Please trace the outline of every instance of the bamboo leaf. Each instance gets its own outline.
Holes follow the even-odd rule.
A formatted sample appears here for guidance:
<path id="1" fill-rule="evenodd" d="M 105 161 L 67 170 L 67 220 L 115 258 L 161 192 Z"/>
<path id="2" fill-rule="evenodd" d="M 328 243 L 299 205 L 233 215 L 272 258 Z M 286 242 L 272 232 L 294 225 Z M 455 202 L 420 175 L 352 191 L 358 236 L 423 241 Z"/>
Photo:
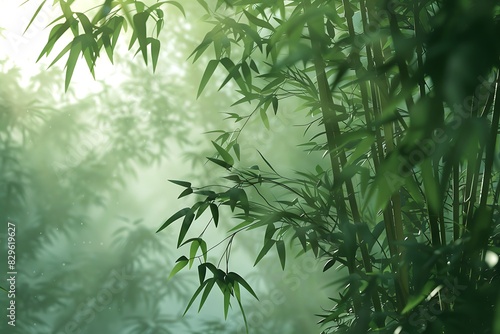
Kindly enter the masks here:
<path id="1" fill-rule="evenodd" d="M 48 55 L 50 53 L 56 42 L 70 27 L 70 21 L 65 21 L 64 23 L 58 24 L 53 27 L 49 35 L 48 41 L 47 42 L 36 61 L 37 63 L 44 55 Z"/>
<path id="2" fill-rule="evenodd" d="M 207 13 L 211 12 L 210 11 L 207 3 L 205 0 L 197 0 L 198 3 L 204 8 Z"/>
<path id="3" fill-rule="evenodd" d="M 253 296 L 258 300 L 260 300 L 259 299 L 254 291 L 251 287 L 241 276 L 234 272 L 230 272 L 226 275 L 229 276 L 231 280 L 236 282 L 240 284 L 242 286 Z"/>
<path id="4" fill-rule="evenodd" d="M 240 160 L 240 145 L 237 143 L 236 143 L 233 145 L 233 149 L 238 160 Z"/>
<path id="5" fill-rule="evenodd" d="M 82 26 L 86 35 L 88 35 L 92 36 L 93 34 L 93 25 L 85 14 L 77 12 L 76 15 L 80 21 L 80 23 Z"/>
<path id="6" fill-rule="evenodd" d="M 207 255 L 208 251 L 206 242 L 203 239 L 199 238 L 199 243 L 203 258 L 206 263 L 207 260 Z"/>
<path id="7" fill-rule="evenodd" d="M 191 208 L 185 208 L 180 210 L 169 218 L 156 232 L 157 233 L 164 229 L 174 222 L 175 221 L 182 217 L 183 217 L 191 211 Z"/>
<path id="8" fill-rule="evenodd" d="M 226 162 L 225 161 L 213 158 L 207 157 L 207 159 L 216 164 L 226 169 L 230 170 L 232 167 L 232 165 L 231 165 Z"/>
<path id="9" fill-rule="evenodd" d="M 260 115 L 263 123 L 267 130 L 270 130 L 270 126 L 268 116 L 267 116 L 265 108 L 261 108 L 260 111 Z"/>
<path id="10" fill-rule="evenodd" d="M 258 149 L 257 151 L 262 159 L 263 159 L 267 166 L 276 174 L 279 174 L 276 171 L 263 155 Z"/>
<path id="11" fill-rule="evenodd" d="M 246 84 L 241 75 L 239 71 L 240 65 L 235 65 L 233 61 L 227 57 L 225 58 L 220 59 L 220 63 L 225 67 L 228 72 L 228 75 L 219 88 L 219 90 L 223 88 L 231 79 L 235 79 L 234 80 L 240 89 L 244 92 L 246 92 Z"/>
<path id="12" fill-rule="evenodd" d="M 268 252 L 275 243 L 277 241 L 270 239 L 272 240 L 265 241 L 264 245 L 257 257 L 255 262 L 254 265 L 255 266 Z"/>
<path id="13" fill-rule="evenodd" d="M 208 207 L 210 203 L 206 201 L 204 202 L 198 202 L 201 203 L 201 204 L 197 211 L 195 219 L 198 219 L 205 211 Z"/>
<path id="14" fill-rule="evenodd" d="M 112 43 L 111 44 L 113 48 L 114 49 L 118 40 L 120 33 L 124 23 L 124 18 L 120 16 L 114 16 L 111 20 L 110 18 L 109 25 L 110 27 L 113 31 Z"/>
<path id="15" fill-rule="evenodd" d="M 176 260 L 176 264 L 177 263 L 172 270 L 168 278 L 169 279 L 171 278 L 188 264 L 189 260 L 184 256 L 181 256 L 180 258 Z"/>
<path id="16" fill-rule="evenodd" d="M 163 18 L 159 18 L 156 23 L 156 37 L 158 38 L 164 26 L 164 20 Z M 163 13 L 164 12 L 158 9 L 157 12 L 158 14 L 156 15 L 160 16 L 159 12 Z M 163 14 L 161 14 L 161 17 L 163 17 Z"/>
<path id="17" fill-rule="evenodd" d="M 197 297 L 204 288 L 209 282 L 209 280 L 207 280 L 200 284 L 200 285 L 197 289 L 188 303 L 188 304 L 183 314 L 183 316 L 185 315 Z"/>
<path id="18" fill-rule="evenodd" d="M 409 312 L 422 302 L 429 294 L 432 290 L 436 284 L 432 281 L 428 281 L 430 282 L 427 282 L 418 295 L 410 296 L 410 297 L 407 303 L 402 311 L 402 314 L 406 314 Z"/>
<path id="19" fill-rule="evenodd" d="M 200 284 L 204 281 L 206 274 L 206 268 L 207 268 L 205 263 L 203 263 L 198 266 L 198 272 Z"/>
<path id="20" fill-rule="evenodd" d="M 72 42 L 68 43 L 68 45 L 64 48 L 60 52 L 54 59 L 49 66 L 49 68 L 53 66 L 58 61 L 68 52 L 71 50 L 73 44 L 73 40 Z"/>
<path id="21" fill-rule="evenodd" d="M 285 267 L 286 254 L 285 256 L 285 247 L 284 242 L 283 240 L 280 240 L 276 241 L 276 247 L 280 261 L 283 271 Z"/>
<path id="22" fill-rule="evenodd" d="M 195 215 L 192 209 L 191 209 L 185 214 L 184 219 L 179 233 L 177 247 L 181 247 L 180 246 L 190 227 L 194 219 Z"/>
<path id="23" fill-rule="evenodd" d="M 323 272 L 327 271 L 329 269 L 336 263 L 336 259 L 334 258 L 330 259 L 325 263 L 325 264 L 323 268 Z"/>
<path id="24" fill-rule="evenodd" d="M 148 62 L 147 55 L 147 32 L 146 23 L 149 17 L 149 13 L 145 12 L 139 12 L 133 16 L 133 22 L 134 24 L 136 37 L 139 43 L 139 48 L 142 53 L 144 60 L 145 64 L 149 63 Z"/>
<path id="25" fill-rule="evenodd" d="M 219 60 L 215 59 L 213 59 L 208 63 L 201 80 L 200 83 L 197 94 L 197 98 L 200 96 L 209 81 L 213 74 L 219 63 Z"/>
<path id="26" fill-rule="evenodd" d="M 155 72 L 157 66 L 159 55 L 161 44 L 159 40 L 158 39 L 150 38 L 149 40 L 151 51 L 152 60 L 153 68 L 153 72 Z"/>
<path id="27" fill-rule="evenodd" d="M 61 10 L 62 10 L 64 16 L 67 20 L 71 20 L 73 17 L 73 11 L 71 10 L 70 3 L 65 1 L 59 1 Z"/>
<path id="28" fill-rule="evenodd" d="M 79 37 L 76 37 L 71 44 L 71 48 L 68 59 L 66 65 L 65 87 L 65 91 L 67 91 L 69 87 L 70 82 L 81 51 L 82 51 L 82 45 L 78 38 Z"/>
<path id="29" fill-rule="evenodd" d="M 37 17 L 44 5 L 45 5 L 46 1 L 47 0 L 43 0 L 39 6 L 36 10 L 29 22 L 24 31 L 23 34 L 27 33 L 26 32 L 29 28 L 33 22 Z"/>
<path id="30" fill-rule="evenodd" d="M 248 324 L 245 312 L 241 302 L 240 298 L 237 298 L 237 301 L 244 320 L 245 325 L 246 333 L 249 333 L 248 326 Z M 235 291 L 236 289 L 237 284 L 235 287 Z M 239 288 L 238 286 L 238 290 L 239 292 Z M 239 294 L 238 295 L 239 297 Z"/>
<path id="31" fill-rule="evenodd" d="M 213 220 L 216 227 L 218 226 L 219 218 L 219 211 L 217 205 L 213 203 L 211 203 L 210 206 L 210 208 Z"/>
<path id="32" fill-rule="evenodd" d="M 105 0 L 105 1 L 98 13 L 95 15 L 92 21 L 93 24 L 95 24 L 101 20 L 107 17 L 107 16 L 110 12 L 113 6 L 112 1 L 113 0 Z"/>
<path id="33" fill-rule="evenodd" d="M 113 48 L 111 44 L 111 40 L 109 34 L 103 32 L 103 33 L 100 40 L 101 40 L 103 46 L 109 59 L 112 64 L 114 63 L 113 54 Z"/>
<path id="34" fill-rule="evenodd" d="M 232 166 L 234 164 L 234 160 L 230 154 L 223 148 L 215 142 L 213 140 L 212 143 L 218 152 L 219 154 L 225 162 Z"/>
<path id="35" fill-rule="evenodd" d="M 234 294 L 237 300 L 241 300 L 241 292 L 239 287 L 239 283 L 235 281 L 233 281 L 232 286 L 233 284 L 233 288 Z M 226 276 L 231 277 L 229 274 Z"/>
<path id="36" fill-rule="evenodd" d="M 201 298 L 199 307 L 198 312 L 199 312 L 204 304 L 210 293 L 213 287 L 216 282 L 216 278 L 214 277 L 209 279 L 205 282 L 208 282 Z"/>
<path id="37" fill-rule="evenodd" d="M 184 187 L 189 188 L 191 187 L 191 183 L 186 181 L 172 180 L 167 180 L 170 182 L 178 185 Z"/>
<path id="38" fill-rule="evenodd" d="M 179 199 L 192 193 L 193 193 L 193 189 L 191 188 L 187 188 L 178 196 L 178 200 Z"/>
<path id="39" fill-rule="evenodd" d="M 227 316 L 230 305 L 230 295 L 231 297 L 230 291 L 228 287 L 226 287 L 226 288 L 224 291 L 224 316 L 225 320 L 227 320 Z"/>
<path id="40" fill-rule="evenodd" d="M 252 14 L 245 10 L 243 12 L 249 21 L 257 26 L 258 26 L 274 31 L 274 27 L 268 22 L 258 18 Z"/>
<path id="41" fill-rule="evenodd" d="M 252 89 L 252 77 L 250 68 L 246 62 L 242 60 L 241 65 L 241 70 L 243 77 L 245 80 L 247 84 L 248 90 L 251 91 Z"/>
<path id="42" fill-rule="evenodd" d="M 276 116 L 278 109 L 278 100 L 276 96 L 273 96 L 272 99 L 272 104 L 274 113 Z"/>
<path id="43" fill-rule="evenodd" d="M 196 256 L 197 251 L 199 246 L 199 243 L 198 238 L 194 238 L 191 242 L 189 257 L 189 268 L 191 268 L 193 263 Z"/>

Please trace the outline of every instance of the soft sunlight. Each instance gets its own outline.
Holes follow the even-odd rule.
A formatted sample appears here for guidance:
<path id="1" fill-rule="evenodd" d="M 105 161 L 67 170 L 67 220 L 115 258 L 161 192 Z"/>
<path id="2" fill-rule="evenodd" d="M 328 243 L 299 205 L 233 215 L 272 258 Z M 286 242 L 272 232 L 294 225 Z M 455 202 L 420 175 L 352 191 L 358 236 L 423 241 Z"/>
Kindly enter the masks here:
<path id="1" fill-rule="evenodd" d="M 18 2 L 8 2 L 4 5 L 8 7 L 0 12 L 0 19 L 2 31 L 0 38 L 0 59 L 9 59 L 10 63 L 22 69 L 23 80 L 27 80 L 41 69 L 48 68 L 56 55 L 71 40 L 69 35 L 63 37 L 57 44 L 54 51 L 47 57 L 43 57 L 37 62 L 38 57 L 46 42 L 51 28 L 50 23 L 60 15 L 58 8 L 46 3 L 35 19 L 30 22 L 40 3 L 36 1 L 29 1 L 20 6 Z M 82 97 L 98 88 L 84 61 L 80 59 L 75 69 L 72 81 L 72 88 L 76 96 Z M 106 57 L 101 57 L 96 67 L 96 81 L 111 77 L 113 82 L 121 81 L 116 73 L 116 69 Z M 67 55 L 60 61 L 52 65 L 64 69 L 64 61 Z M 89 1 L 87 5 L 93 3 Z"/>

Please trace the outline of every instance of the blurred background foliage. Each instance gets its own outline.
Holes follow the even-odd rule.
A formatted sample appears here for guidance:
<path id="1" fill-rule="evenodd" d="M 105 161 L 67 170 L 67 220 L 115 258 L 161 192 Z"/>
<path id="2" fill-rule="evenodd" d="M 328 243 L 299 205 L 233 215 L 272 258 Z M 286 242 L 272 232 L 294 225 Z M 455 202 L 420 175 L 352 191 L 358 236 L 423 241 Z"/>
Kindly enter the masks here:
<path id="1" fill-rule="evenodd" d="M 17 282 L 16 295 L 17 322 L 14 328 L 2 320 L 0 328 L 1 333 L 138 333 L 229 333 L 241 330 L 243 322 L 238 315 L 232 321 L 224 322 L 220 308 L 208 308 L 196 319 L 191 313 L 182 318 L 182 312 L 196 287 L 196 272 L 182 273 L 167 282 L 167 278 L 178 253 L 173 246 L 174 233 L 155 234 L 159 217 L 165 217 L 178 208 L 177 189 L 166 179 L 190 177 L 201 182 L 216 182 L 222 176 L 204 159 L 214 153 L 208 139 L 217 136 L 205 132 L 226 126 L 224 113 L 235 99 L 231 86 L 221 92 L 209 86 L 203 98 L 194 99 L 203 65 L 190 65 L 185 61 L 199 35 L 204 34 L 203 25 L 191 24 L 174 12 L 167 16 L 174 31 L 162 39 L 164 49 L 160 56 L 157 73 L 153 74 L 140 60 L 124 55 L 115 58 L 113 67 L 104 69 L 106 76 L 94 82 L 85 71 L 76 72 L 73 86 L 64 93 L 64 73 L 56 66 L 46 70 L 47 64 L 34 68 L 17 60 L 23 52 L 40 52 L 25 45 L 31 42 L 5 29 L 0 67 L 0 209 L 2 221 L 15 223 L 17 228 L 16 251 Z M 267 301 L 267 307 L 247 301 L 249 318 L 254 320 L 253 333 L 277 333 L 286 327 L 288 333 L 313 332 L 316 320 L 313 314 L 319 310 L 317 300 L 328 301 L 319 286 L 327 284 L 319 269 L 301 260 L 284 273 L 273 260 L 264 261 L 258 268 L 248 268 L 248 252 L 253 252 L 258 237 L 249 235 L 234 251 L 235 261 L 245 272 L 251 272 L 249 282 L 254 283 L 256 292 L 263 295 L 279 290 L 279 295 Z M 285 114 L 274 121 L 272 131 L 241 137 L 247 157 L 258 156 L 257 147 L 265 154 L 273 151 L 283 168 L 299 163 L 299 152 L 284 130 L 293 120 Z M 283 279 L 283 275 L 289 275 L 292 284 L 278 288 L 274 283 Z M 0 233 L 2 254 L 6 254 L 6 227 Z M 193 17 L 202 16 L 198 9 L 186 5 L 185 9 Z M 7 256 L 1 256 L 0 264 L 4 284 Z M 214 244 L 223 237 L 223 233 L 215 233 L 210 236 Z M 16 29 L 23 31 L 27 20 L 19 20 Z M 27 8 L 24 14 L 28 20 L 33 8 Z M 0 299 L 5 311 L 6 293 Z M 207 303 L 221 303 L 212 296 Z M 248 127 L 260 128 L 260 123 L 255 122 Z"/>

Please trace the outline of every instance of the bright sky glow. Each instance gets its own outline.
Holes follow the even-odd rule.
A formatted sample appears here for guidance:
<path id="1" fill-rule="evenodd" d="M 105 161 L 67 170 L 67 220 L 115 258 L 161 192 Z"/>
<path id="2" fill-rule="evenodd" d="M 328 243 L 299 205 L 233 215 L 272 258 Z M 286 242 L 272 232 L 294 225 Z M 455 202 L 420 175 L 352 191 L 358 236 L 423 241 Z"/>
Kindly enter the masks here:
<path id="1" fill-rule="evenodd" d="M 7 2 L 3 4 L 3 9 L 0 13 L 0 27 L 2 28 L 0 40 L 0 59 L 8 59 L 13 64 L 21 68 L 25 80 L 41 69 L 48 67 L 60 49 L 61 49 L 71 40 L 69 36 L 64 36 L 65 39 L 58 42 L 49 57 L 43 57 L 37 64 L 36 61 L 47 40 L 51 28 L 49 25 L 53 20 L 59 16 L 58 8 L 53 8 L 50 2 L 47 3 L 26 32 L 24 32 L 41 1 L 31 0 L 21 6 L 19 2 Z M 76 68 L 73 76 L 71 85 L 79 95 L 86 95 L 92 88 L 94 81 L 84 61 L 79 61 Z M 96 67 L 96 79 L 101 79 L 113 74 L 114 68 L 107 58 L 102 57 Z M 63 69 L 65 62 L 65 56 L 55 66 Z"/>

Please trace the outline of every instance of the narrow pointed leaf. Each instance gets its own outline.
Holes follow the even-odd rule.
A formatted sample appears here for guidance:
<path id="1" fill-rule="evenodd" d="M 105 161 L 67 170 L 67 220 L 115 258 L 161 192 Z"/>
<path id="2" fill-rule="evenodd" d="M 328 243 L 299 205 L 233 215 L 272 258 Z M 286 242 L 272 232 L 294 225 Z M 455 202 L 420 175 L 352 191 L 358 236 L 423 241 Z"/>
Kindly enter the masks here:
<path id="1" fill-rule="evenodd" d="M 224 291 L 224 316 L 225 320 L 227 320 L 227 316 L 230 305 L 230 296 L 231 296 L 229 288 L 226 288 Z"/>
<path id="2" fill-rule="evenodd" d="M 153 68 L 153 72 L 155 71 L 157 66 L 159 55 L 161 43 L 160 42 L 158 39 L 150 39 L 150 43 L 151 53 Z"/>
<path id="3" fill-rule="evenodd" d="M 148 63 L 147 56 L 147 32 L 146 23 L 150 15 L 146 12 L 140 12 L 135 14 L 133 18 L 133 22 L 135 27 L 135 32 L 137 39 L 139 43 L 139 47 L 142 53 L 144 60 L 146 64 Z"/>
<path id="4" fill-rule="evenodd" d="M 254 266 L 265 256 L 270 249 L 275 243 L 275 240 L 270 240 L 266 241 L 263 247 L 258 255 L 254 264 Z"/>
<path id="5" fill-rule="evenodd" d="M 219 218 L 219 211 L 217 205 L 213 203 L 211 203 L 210 206 L 210 208 L 213 220 L 216 227 L 218 226 Z"/>
<path id="6" fill-rule="evenodd" d="M 176 262 L 177 263 L 172 270 L 168 278 L 169 279 L 172 277 L 187 265 L 189 261 L 185 256 L 181 256 Z"/>
<path id="7" fill-rule="evenodd" d="M 325 264 L 323 268 L 323 272 L 327 271 L 329 269 L 336 263 L 336 259 L 335 258 L 331 258 L 333 259 L 328 260 Z"/>
<path id="8" fill-rule="evenodd" d="M 210 61 L 209 62 L 205 70 L 201 80 L 197 94 L 197 97 L 199 97 L 203 91 L 213 74 L 219 63 L 219 60 L 214 59 Z"/>
<path id="9" fill-rule="evenodd" d="M 191 188 L 186 188 L 178 197 L 178 199 L 188 195 L 192 193 L 193 193 L 193 189 Z"/>
<path id="10" fill-rule="evenodd" d="M 191 208 L 185 208 L 180 210 L 169 218 L 156 232 L 157 233 L 164 229 L 174 222 L 175 221 L 182 217 L 186 216 L 191 210 Z"/>
<path id="11" fill-rule="evenodd" d="M 266 159 L 261 152 L 257 150 L 257 151 L 261 157 L 268 166 L 274 173 L 278 174 L 277 172 L 272 166 Z"/>
<path id="12" fill-rule="evenodd" d="M 233 145 L 233 149 L 238 160 L 240 160 L 240 145 L 237 143 Z"/>
<path id="13" fill-rule="evenodd" d="M 237 300 L 241 300 L 241 294 L 239 286 L 239 283 L 234 281 L 233 282 L 233 288 L 234 294 Z"/>
<path id="14" fill-rule="evenodd" d="M 59 61 L 65 54 L 71 50 L 73 42 L 71 42 L 64 48 L 60 52 L 54 59 L 48 67 L 50 68 L 51 67 Z"/>
<path id="15" fill-rule="evenodd" d="M 110 25 L 113 31 L 112 43 L 111 44 L 113 48 L 114 49 L 118 40 L 120 33 L 124 23 L 124 18 L 120 16 L 114 16 L 110 21 Z"/>
<path id="16" fill-rule="evenodd" d="M 171 182 L 175 184 L 180 185 L 180 186 L 188 188 L 191 187 L 191 183 L 190 182 L 175 180 L 169 180 L 169 182 Z"/>
<path id="17" fill-rule="evenodd" d="M 43 0 L 33 15 L 25 29 L 23 33 L 24 35 L 29 28 L 33 22 L 37 17 L 44 5 L 45 5 L 46 1 L 47 0 Z"/>
<path id="18" fill-rule="evenodd" d="M 197 238 L 195 238 L 191 243 L 189 255 L 189 268 L 191 268 L 196 256 L 197 251 L 199 247 L 199 242 Z"/>
<path id="19" fill-rule="evenodd" d="M 230 170 L 232 167 L 232 165 L 231 165 L 226 162 L 225 161 L 213 158 L 207 157 L 207 159 L 216 164 L 226 169 Z"/>
<path id="20" fill-rule="evenodd" d="M 232 165 L 234 164 L 234 160 L 230 154 L 223 148 L 215 142 L 213 140 L 212 143 L 224 161 L 230 165 Z"/>
<path id="21" fill-rule="evenodd" d="M 275 95 L 272 99 L 272 104 L 274 113 L 276 116 L 278 109 L 278 100 L 276 96 Z"/>
<path id="22" fill-rule="evenodd" d="M 179 234 L 177 246 L 178 247 L 180 246 L 190 227 L 193 221 L 195 216 L 195 215 L 191 208 L 185 215 Z"/>
<path id="23" fill-rule="evenodd" d="M 259 299 L 254 291 L 251 287 L 241 276 L 234 272 L 230 272 L 226 275 L 229 276 L 231 280 L 236 282 L 242 286 L 253 296 L 258 300 L 260 300 Z"/>
<path id="24" fill-rule="evenodd" d="M 245 16 L 246 16 L 249 21 L 257 26 L 259 26 L 270 30 L 274 30 L 273 26 L 268 22 L 258 18 L 247 11 L 244 11 Z"/>
<path id="25" fill-rule="evenodd" d="M 246 333 L 249 333 L 248 324 L 245 312 L 244 313 L 244 309 L 241 303 L 241 301 L 238 297 L 237 300 L 237 301 L 240 308 L 241 312 L 242 315 L 244 320 Z"/>
<path id="26" fill-rule="evenodd" d="M 81 42 L 77 41 L 78 36 L 72 43 L 71 48 L 68 59 L 66 65 L 65 87 L 65 91 L 67 91 L 77 62 L 81 52 L 82 48 Z"/>
<path id="27" fill-rule="evenodd" d="M 276 241 L 276 247 L 280 261 L 281 265 L 284 270 L 285 267 L 285 259 L 286 261 L 285 248 L 284 242 L 283 240 L 280 240 Z"/>
<path id="28" fill-rule="evenodd" d="M 260 111 L 260 115 L 263 123 L 267 130 L 270 130 L 270 126 L 268 117 L 264 108 L 261 108 Z"/>
<path id="29" fill-rule="evenodd" d="M 198 272 L 200 284 L 204 281 L 206 274 L 206 265 L 207 264 L 203 263 L 198 266 Z"/>
<path id="30" fill-rule="evenodd" d="M 207 261 L 207 255 L 208 251 L 206 242 L 203 239 L 199 238 L 199 244 L 202 254 L 203 257 L 205 262 Z"/>
<path id="31" fill-rule="evenodd" d="M 198 310 L 198 312 L 200 311 L 209 295 L 213 287 L 216 282 L 216 278 L 211 278 L 206 281 L 207 282 L 206 287 L 201 298 L 200 303 Z"/>
<path id="32" fill-rule="evenodd" d="M 210 281 L 208 280 L 207 280 L 203 282 L 197 289 L 188 303 L 188 304 L 183 314 L 184 315 L 185 315 L 193 303 L 196 299 L 197 297 L 203 289 L 207 284 Z"/>
<path id="33" fill-rule="evenodd" d="M 50 53 L 56 42 L 69 28 L 71 24 L 70 24 L 69 20 L 65 22 L 60 24 L 55 25 L 52 29 L 49 35 L 48 41 L 47 42 L 36 61 L 37 63 L 44 55 L 48 55 Z"/>

